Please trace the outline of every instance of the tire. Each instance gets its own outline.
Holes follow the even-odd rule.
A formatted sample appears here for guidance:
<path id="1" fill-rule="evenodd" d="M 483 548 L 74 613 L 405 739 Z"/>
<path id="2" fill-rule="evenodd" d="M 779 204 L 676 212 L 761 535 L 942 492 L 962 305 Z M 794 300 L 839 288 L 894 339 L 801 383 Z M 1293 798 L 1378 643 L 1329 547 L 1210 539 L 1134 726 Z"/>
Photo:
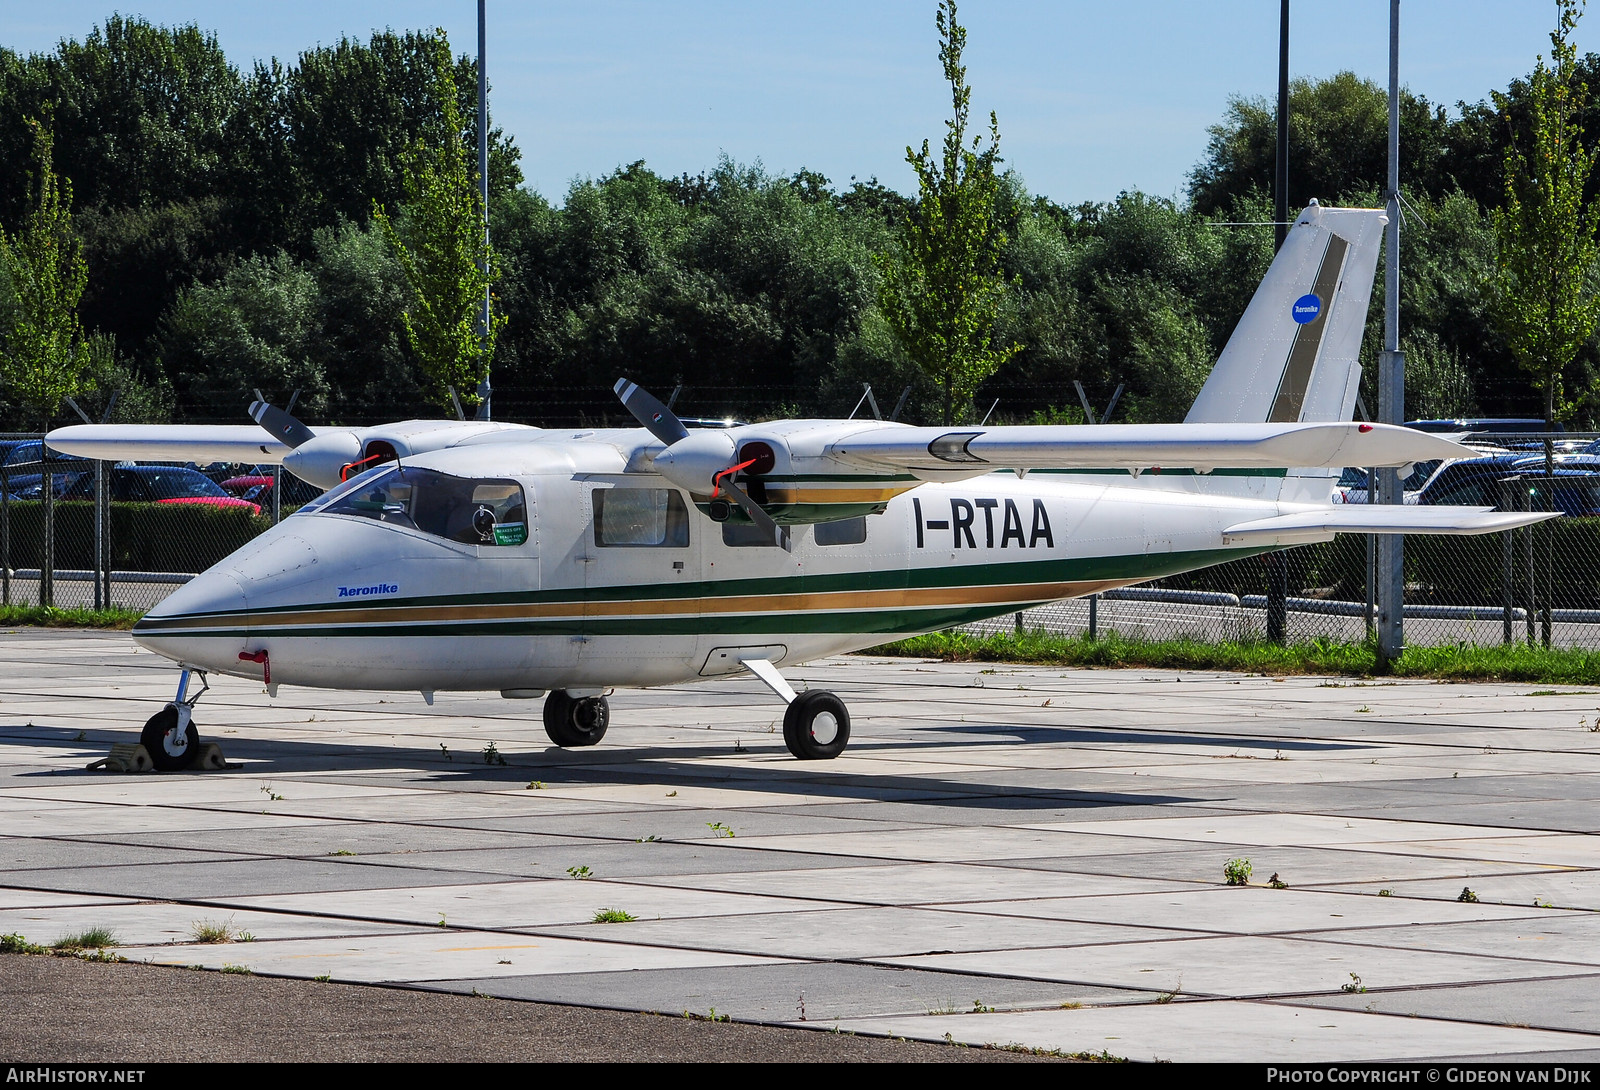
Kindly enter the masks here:
<path id="1" fill-rule="evenodd" d="M 609 726 L 609 706 L 605 697 L 573 698 L 563 691 L 555 690 L 549 694 L 543 707 L 543 719 L 546 732 L 552 742 L 563 748 L 593 746 L 602 740 Z"/>
<path id="2" fill-rule="evenodd" d="M 833 692 L 813 690 L 800 694 L 789 706 L 784 717 L 784 739 L 791 753 L 801 760 L 833 759 L 847 747 L 850 735 L 850 717 L 844 704 Z"/>
<path id="3" fill-rule="evenodd" d="M 170 704 L 148 720 L 142 731 L 140 740 L 150 757 L 155 769 L 159 771 L 177 771 L 189 767 L 197 756 L 200 748 L 197 730 L 192 721 L 185 728 L 179 753 L 175 754 L 169 751 L 165 743 L 168 735 L 176 731 L 179 720 L 177 708 Z"/>

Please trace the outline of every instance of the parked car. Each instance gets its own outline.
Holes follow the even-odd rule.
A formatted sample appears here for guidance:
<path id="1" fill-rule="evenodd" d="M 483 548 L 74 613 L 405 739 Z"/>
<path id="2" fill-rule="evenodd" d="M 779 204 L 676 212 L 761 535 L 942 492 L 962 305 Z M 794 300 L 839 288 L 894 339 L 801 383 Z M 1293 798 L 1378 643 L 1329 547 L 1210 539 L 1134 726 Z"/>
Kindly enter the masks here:
<path id="1" fill-rule="evenodd" d="M 249 507 L 253 515 L 261 512 L 258 504 L 232 496 L 200 472 L 189 468 L 165 466 L 117 465 L 110 470 L 108 482 L 111 499 L 115 502 L 149 502 L 175 504 L 198 504 Z M 63 499 L 76 500 L 93 499 L 93 475 L 83 475 L 63 495 Z"/>
<path id="2" fill-rule="evenodd" d="M 1465 418 L 1460 419 L 1440 419 L 1407 421 L 1404 426 L 1417 430 L 1433 433 L 1508 433 L 1512 434 L 1543 433 L 1547 430 L 1543 418 Z M 1550 430 L 1556 433 L 1564 432 L 1563 424 L 1555 422 Z"/>
<path id="3" fill-rule="evenodd" d="M 1505 509 L 1559 510 L 1567 516 L 1600 516 L 1600 458 L 1568 457 L 1559 462 L 1553 475 L 1546 476 L 1543 455 L 1508 453 L 1478 458 L 1456 460 L 1442 467 L 1416 496 L 1419 504 L 1481 506 Z"/>
<path id="4" fill-rule="evenodd" d="M 91 472 L 94 464 L 92 460 L 47 451 L 41 440 L 24 440 L 10 445 L 0 462 L 0 485 L 11 499 L 34 500 L 41 498 L 43 477 L 44 457 L 48 453 L 54 493 L 59 498 L 85 474 Z"/>
<path id="5" fill-rule="evenodd" d="M 220 481 L 220 486 L 231 495 L 266 506 L 272 502 L 274 479 L 269 467 L 255 466 L 244 472 Z M 281 475 L 282 485 L 282 504 L 287 507 L 296 507 L 307 503 L 323 494 L 323 490 L 301 480 L 285 470 Z"/>

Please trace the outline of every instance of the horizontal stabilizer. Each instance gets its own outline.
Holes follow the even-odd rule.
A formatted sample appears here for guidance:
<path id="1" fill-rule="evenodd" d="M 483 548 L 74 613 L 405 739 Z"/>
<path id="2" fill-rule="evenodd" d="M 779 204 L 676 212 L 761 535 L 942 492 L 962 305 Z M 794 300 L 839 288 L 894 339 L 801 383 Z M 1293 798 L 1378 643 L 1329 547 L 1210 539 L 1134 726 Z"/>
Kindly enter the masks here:
<path id="1" fill-rule="evenodd" d="M 1237 524 L 1222 530 L 1225 545 L 1290 545 L 1327 540 L 1336 533 L 1474 535 L 1513 529 L 1559 516 L 1560 512 L 1496 512 L 1492 508 L 1459 506 L 1345 505 L 1303 511 Z"/>
<path id="2" fill-rule="evenodd" d="M 1397 426 L 1348 422 L 1309 423 L 1078 425 L 1007 426 L 964 429 L 873 427 L 832 442 L 826 452 L 846 462 L 918 470 L 982 472 L 986 469 L 1113 468 L 1140 470 L 1153 468 L 1260 469 L 1299 467 L 1398 466 L 1425 460 L 1472 457 L 1472 450 L 1437 436 Z"/>
<path id="3" fill-rule="evenodd" d="M 166 461 L 189 462 L 203 465 L 213 463 L 280 464 L 290 448 L 257 425 L 107 425 L 74 425 L 53 430 L 44 439 L 50 448 L 64 454 L 106 461 Z"/>

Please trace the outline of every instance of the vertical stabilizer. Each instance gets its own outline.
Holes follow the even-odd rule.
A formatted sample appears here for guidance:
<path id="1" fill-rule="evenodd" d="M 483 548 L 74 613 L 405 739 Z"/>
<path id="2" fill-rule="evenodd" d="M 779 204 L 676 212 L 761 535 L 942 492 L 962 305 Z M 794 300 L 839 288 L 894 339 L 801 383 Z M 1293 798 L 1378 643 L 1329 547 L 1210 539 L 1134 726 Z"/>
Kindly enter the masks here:
<path id="1" fill-rule="evenodd" d="M 1232 423 L 1343 421 L 1352 417 L 1361 374 L 1358 359 L 1386 216 L 1384 210 L 1323 208 L 1314 201 L 1297 218 L 1187 416 L 1185 422 Z"/>

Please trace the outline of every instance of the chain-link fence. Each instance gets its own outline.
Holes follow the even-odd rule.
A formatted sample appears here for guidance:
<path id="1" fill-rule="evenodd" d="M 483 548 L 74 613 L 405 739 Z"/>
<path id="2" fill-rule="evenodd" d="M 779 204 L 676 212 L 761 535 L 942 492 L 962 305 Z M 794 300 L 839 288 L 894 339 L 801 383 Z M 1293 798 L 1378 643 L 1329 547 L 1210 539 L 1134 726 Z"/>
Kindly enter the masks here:
<path id="1" fill-rule="evenodd" d="M 0 434 L 0 604 L 79 608 L 115 607 L 143 611 L 259 534 L 303 500 L 301 483 L 276 467 L 238 466 L 195 468 L 99 462 L 49 452 L 37 434 Z"/>
<path id="2" fill-rule="evenodd" d="M 165 467 L 93 462 L 50 453 L 37 435 L 0 435 L 0 601 L 7 605 L 145 609 L 264 530 L 317 492 L 276 467 Z M 1600 459 L 1579 452 L 1590 436 L 1565 436 L 1557 477 L 1545 476 L 1540 437 L 1499 436 L 1502 445 L 1526 448 L 1490 457 L 1469 499 L 1504 508 L 1560 509 L 1569 516 L 1515 531 L 1474 537 L 1407 537 L 1405 544 L 1405 640 L 1414 645 L 1527 641 L 1565 647 L 1600 647 Z M 1267 637 L 1272 564 L 1284 565 L 1284 639 L 1362 640 L 1375 622 L 1372 538 L 1343 534 L 1332 542 L 1258 556 L 1085 599 L 1056 603 L 970 627 L 984 633 L 1021 626 L 1069 635 L 1111 633 L 1151 639 L 1186 637 L 1211 640 Z"/>

